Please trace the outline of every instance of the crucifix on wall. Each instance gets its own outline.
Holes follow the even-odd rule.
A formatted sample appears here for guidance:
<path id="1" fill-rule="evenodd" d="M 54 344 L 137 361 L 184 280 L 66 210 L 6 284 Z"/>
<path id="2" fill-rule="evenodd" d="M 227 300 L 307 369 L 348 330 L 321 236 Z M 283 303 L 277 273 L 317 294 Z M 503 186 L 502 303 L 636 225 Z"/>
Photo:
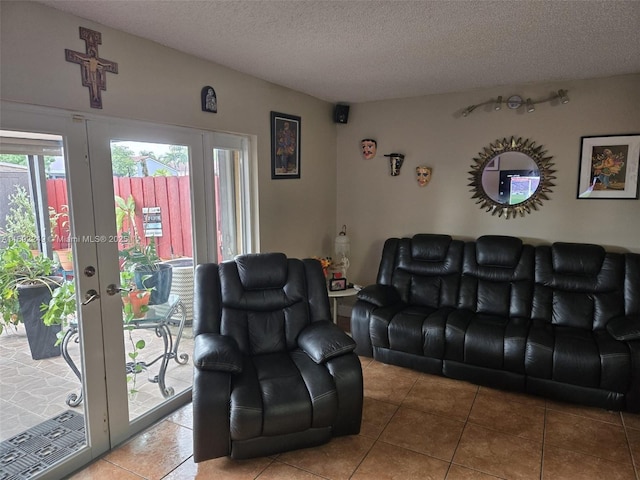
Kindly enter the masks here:
<path id="1" fill-rule="evenodd" d="M 101 43 L 101 33 L 80 26 L 80 38 L 85 41 L 85 47 L 86 53 L 77 52 L 69 49 L 65 49 L 65 57 L 67 61 L 81 65 L 82 85 L 88 87 L 90 92 L 90 107 L 102 109 L 101 91 L 106 89 L 106 72 L 118 74 L 118 67 L 117 63 L 98 57 L 98 47 Z"/>

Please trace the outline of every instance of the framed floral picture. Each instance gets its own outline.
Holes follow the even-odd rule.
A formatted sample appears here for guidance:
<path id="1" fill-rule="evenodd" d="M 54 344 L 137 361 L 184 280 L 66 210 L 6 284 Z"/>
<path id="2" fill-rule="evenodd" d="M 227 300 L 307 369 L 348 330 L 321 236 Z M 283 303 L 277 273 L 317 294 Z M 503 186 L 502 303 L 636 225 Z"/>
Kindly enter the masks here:
<path id="1" fill-rule="evenodd" d="M 300 154 L 301 130 L 301 117 L 290 115 L 271 111 L 271 179 L 300 178 L 301 163 Z"/>
<path id="2" fill-rule="evenodd" d="M 638 199 L 639 182 L 640 146 L 640 134 L 628 134 L 624 135 L 588 136 L 581 137 L 581 153 L 577 197 L 581 199 Z"/>

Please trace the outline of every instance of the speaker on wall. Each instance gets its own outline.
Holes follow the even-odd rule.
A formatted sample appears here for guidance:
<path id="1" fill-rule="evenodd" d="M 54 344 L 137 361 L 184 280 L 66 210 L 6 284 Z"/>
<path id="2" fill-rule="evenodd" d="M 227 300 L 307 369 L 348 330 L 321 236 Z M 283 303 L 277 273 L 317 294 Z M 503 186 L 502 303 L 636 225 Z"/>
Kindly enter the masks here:
<path id="1" fill-rule="evenodd" d="M 334 118 L 334 122 L 339 123 L 346 124 L 348 121 L 349 109 L 349 105 L 339 104 L 335 105 Z"/>

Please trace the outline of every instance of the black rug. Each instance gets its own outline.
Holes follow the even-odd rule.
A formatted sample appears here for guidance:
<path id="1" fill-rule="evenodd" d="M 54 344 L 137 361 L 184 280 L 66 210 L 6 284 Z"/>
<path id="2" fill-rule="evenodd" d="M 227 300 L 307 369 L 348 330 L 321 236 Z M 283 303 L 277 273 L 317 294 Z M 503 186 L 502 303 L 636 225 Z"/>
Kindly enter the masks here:
<path id="1" fill-rule="evenodd" d="M 84 422 L 84 415 L 68 410 L 66 412 L 35 426 L 0 443 L 0 480 L 19 479 L 28 479 L 33 477 L 55 463 L 78 450 L 86 444 Z"/>

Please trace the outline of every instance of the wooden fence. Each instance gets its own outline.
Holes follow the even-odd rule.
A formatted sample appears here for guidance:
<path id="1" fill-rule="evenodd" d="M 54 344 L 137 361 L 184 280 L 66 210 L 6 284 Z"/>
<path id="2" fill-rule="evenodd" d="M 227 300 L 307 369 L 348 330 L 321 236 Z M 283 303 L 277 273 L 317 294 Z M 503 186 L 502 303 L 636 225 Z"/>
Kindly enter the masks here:
<path id="1" fill-rule="evenodd" d="M 157 251 L 159 256 L 164 259 L 187 256 L 193 257 L 192 244 L 190 180 L 188 176 L 160 176 L 156 177 L 113 177 L 114 193 L 126 200 L 132 194 L 136 205 L 136 227 L 144 246 L 148 244 L 149 238 L 145 237 L 143 222 L 143 207 L 160 207 L 160 211 L 162 230 L 162 236 L 155 237 Z M 65 211 L 65 206 L 68 202 L 66 179 L 49 179 L 47 183 L 47 187 L 49 206 L 54 208 L 57 213 Z M 52 233 L 54 240 L 53 249 L 67 248 L 69 233 L 65 217 L 61 217 L 55 229 Z M 125 230 L 133 233 L 125 225 Z"/>

